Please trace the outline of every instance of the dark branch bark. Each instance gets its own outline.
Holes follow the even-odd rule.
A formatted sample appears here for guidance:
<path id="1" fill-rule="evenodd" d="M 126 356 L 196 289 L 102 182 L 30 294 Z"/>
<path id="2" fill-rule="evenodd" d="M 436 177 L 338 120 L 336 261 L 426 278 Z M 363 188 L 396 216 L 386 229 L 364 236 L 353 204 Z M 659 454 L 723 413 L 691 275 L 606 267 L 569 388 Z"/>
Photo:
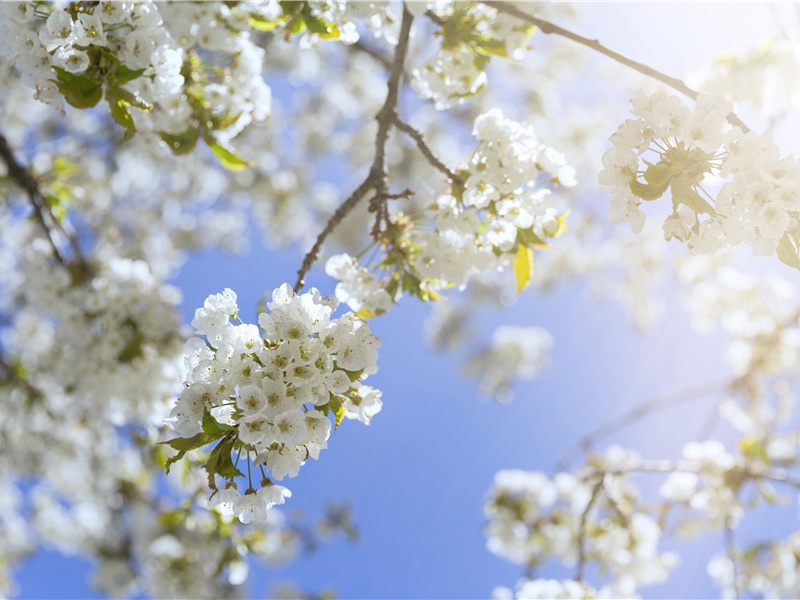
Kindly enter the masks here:
<path id="1" fill-rule="evenodd" d="M 681 80 L 665 74 L 642 63 L 633 60 L 602 45 L 599 41 L 586 38 L 552 23 L 529 14 L 521 10 L 512 4 L 506 2 L 488 1 L 483 3 L 496 9 L 500 12 L 508 14 L 537 27 L 545 34 L 554 34 L 571 40 L 598 52 L 614 60 L 619 63 L 669 86 L 693 100 L 697 99 L 698 95 L 697 91 L 689 87 Z M 740 127 L 744 133 L 750 130 L 736 114 L 730 113 L 727 118 L 732 125 Z"/>
<path id="2" fill-rule="evenodd" d="M 424 138 L 423 134 L 409 124 L 405 122 L 397 115 L 395 115 L 394 122 L 395 126 L 402 131 L 410 136 L 415 142 L 421 152 L 431 165 L 441 172 L 446 175 L 451 182 L 455 182 L 459 180 L 458 176 L 439 160 L 427 144 Z"/>
<path id="3" fill-rule="evenodd" d="M 380 232 L 381 224 L 386 222 L 388 218 L 387 200 L 397 196 L 389 193 L 388 170 L 386 155 L 386 146 L 389 134 L 394 122 L 406 57 L 408 50 L 413 16 L 404 6 L 400 33 L 391 66 L 387 87 L 387 94 L 384 104 L 376 116 L 378 127 L 375 143 L 375 154 L 369 173 L 363 182 L 343 204 L 334 213 L 305 257 L 301 267 L 294 288 L 298 294 L 305 282 L 305 278 L 318 256 L 324 242 L 338 225 L 359 203 L 370 191 L 374 192 L 370 205 L 370 211 L 376 213 L 376 223 L 373 229 L 373 236 Z"/>
<path id="4" fill-rule="evenodd" d="M 32 206 L 36 220 L 42 228 L 52 248 L 54 256 L 63 266 L 69 268 L 75 266 L 79 267 L 83 275 L 90 276 L 91 270 L 81 253 L 76 241 L 61 228 L 57 220 L 53 215 L 47 202 L 42 194 L 38 183 L 30 173 L 16 158 L 5 136 L 0 133 L 0 156 L 5 164 L 10 178 L 20 187 L 24 190 Z M 74 256 L 74 262 L 60 249 L 56 239 L 56 230 L 60 230 L 71 246 Z"/>

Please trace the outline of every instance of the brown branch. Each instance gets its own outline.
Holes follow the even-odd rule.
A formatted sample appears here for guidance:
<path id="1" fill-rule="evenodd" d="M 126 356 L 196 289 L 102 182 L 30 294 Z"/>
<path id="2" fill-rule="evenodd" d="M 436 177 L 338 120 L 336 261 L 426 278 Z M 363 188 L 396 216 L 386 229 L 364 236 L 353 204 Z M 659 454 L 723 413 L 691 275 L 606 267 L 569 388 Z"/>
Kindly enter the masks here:
<path id="1" fill-rule="evenodd" d="M 693 466 L 692 461 L 682 460 L 676 461 L 660 460 L 643 461 L 626 467 L 603 470 L 608 474 L 621 474 L 635 472 L 664 473 L 682 472 L 703 475 L 703 469 Z M 737 473 L 753 479 L 764 479 L 791 486 L 800 489 L 800 478 L 796 477 L 786 469 L 777 467 L 762 467 L 737 465 L 728 470 L 729 472 Z"/>
<path id="2" fill-rule="evenodd" d="M 422 133 L 409 124 L 405 122 L 396 114 L 394 118 L 394 123 L 396 127 L 408 135 L 412 138 L 423 155 L 431 165 L 441 172 L 446 175 L 451 182 L 455 182 L 460 180 L 457 174 L 449 169 L 444 163 L 439 160 L 427 144 Z"/>
<path id="3" fill-rule="evenodd" d="M 730 522 L 726 522 L 724 533 L 724 539 L 725 551 L 731 562 L 733 573 L 733 582 L 734 598 L 737 600 L 741 599 L 741 594 L 738 583 L 738 574 L 737 561 L 734 555 L 735 553 L 735 548 L 733 534 L 733 528 Z"/>
<path id="4" fill-rule="evenodd" d="M 512 4 L 506 2 L 490 1 L 483 1 L 483 3 L 496 9 L 500 12 L 508 14 L 537 27 L 545 34 L 554 34 L 574 41 L 604 55 L 619 63 L 640 73 L 663 83 L 692 99 L 696 101 L 698 95 L 697 91 L 687 86 L 682 80 L 665 74 L 647 65 L 633 60 L 602 45 L 599 41 L 586 38 L 552 23 L 529 14 L 521 10 Z M 731 112 L 727 118 L 732 125 L 740 127 L 745 134 L 749 129 L 735 113 Z"/>
<path id="5" fill-rule="evenodd" d="M 340 205 L 328 221 L 325 227 L 320 233 L 311 249 L 306 255 L 298 273 L 298 277 L 293 290 L 298 294 L 305 282 L 305 277 L 318 256 L 323 244 L 326 239 L 346 216 L 361 200 L 373 185 L 369 176 L 362 183 L 344 203 Z"/>
<path id="6" fill-rule="evenodd" d="M 355 43 L 348 46 L 349 49 L 356 50 L 371 57 L 379 62 L 387 69 L 391 69 L 392 63 L 389 59 L 373 48 L 359 40 Z"/>
<path id="7" fill-rule="evenodd" d="M 41 191 L 38 183 L 31 174 L 16 158 L 5 136 L 0 133 L 0 156 L 5 164 L 10 178 L 24 190 L 32 206 L 36 220 L 40 225 L 52 248 L 54 256 L 59 263 L 69 269 L 77 264 L 83 275 L 90 276 L 92 271 L 80 251 L 78 244 L 59 224 Z M 74 255 L 74 263 L 61 250 L 57 242 L 55 233 L 56 229 L 60 230 L 69 242 Z M 48 219 L 52 224 L 48 224 Z"/>
<path id="8" fill-rule="evenodd" d="M 414 16 L 404 6 L 401 28 L 387 84 L 387 94 L 384 104 L 376 116 L 378 127 L 375 143 L 375 155 L 369 172 L 363 182 L 353 193 L 336 211 L 317 238 L 310 251 L 305 256 L 294 287 L 296 294 L 301 290 L 305 282 L 305 278 L 318 256 L 324 242 L 337 226 L 358 204 L 370 191 L 374 191 L 369 210 L 376 213 L 376 222 L 372 232 L 374 238 L 381 230 L 381 225 L 388 220 L 387 200 L 397 196 L 389 193 L 388 171 L 386 147 L 390 130 L 393 125 L 410 37 L 411 25 Z"/>
<path id="9" fill-rule="evenodd" d="M 582 584 L 586 558 L 585 547 L 585 541 L 586 525 L 589 512 L 596 501 L 600 491 L 604 486 L 605 475 L 601 472 L 599 478 L 592 490 L 591 496 L 580 516 L 577 544 L 578 552 L 578 560 L 576 570 L 576 581 Z"/>

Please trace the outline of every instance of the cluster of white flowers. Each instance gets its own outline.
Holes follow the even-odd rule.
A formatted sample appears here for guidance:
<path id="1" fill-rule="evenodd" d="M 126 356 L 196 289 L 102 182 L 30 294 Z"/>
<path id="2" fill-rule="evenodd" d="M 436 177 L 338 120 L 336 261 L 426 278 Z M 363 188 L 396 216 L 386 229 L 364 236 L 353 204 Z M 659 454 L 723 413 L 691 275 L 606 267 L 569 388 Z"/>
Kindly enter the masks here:
<path id="1" fill-rule="evenodd" d="M 726 358 L 735 375 L 741 376 L 751 371 L 774 373 L 791 370 L 800 364 L 800 306 L 796 298 L 795 287 L 783 276 L 777 273 L 749 274 L 730 266 L 721 265 L 711 257 L 698 256 L 684 262 L 680 269 L 680 280 L 689 287 L 682 302 L 699 329 L 706 330 L 718 327 L 733 337 L 726 352 Z"/>
<path id="2" fill-rule="evenodd" d="M 463 188 L 438 199 L 434 207 L 435 231 L 418 233 L 416 240 L 421 250 L 414 263 L 423 277 L 447 285 L 464 286 L 469 278 L 483 271 L 498 270 L 511 264 L 521 245 L 540 243 L 559 234 L 562 229 L 563 218 L 549 189 L 536 187 L 542 171 L 552 174 L 552 181 L 565 186 L 575 185 L 574 170 L 568 166 L 562 154 L 541 143 L 531 126 L 505 118 L 498 108 L 477 117 L 472 131 L 480 144 L 464 173 Z"/>
<path id="3" fill-rule="evenodd" d="M 485 505 L 487 545 L 490 551 L 513 562 L 534 567 L 551 557 L 572 565 L 581 555 L 585 561 L 596 562 L 604 571 L 614 576 L 611 586 L 616 597 L 635 594 L 637 588 L 662 582 L 678 562 L 674 553 L 659 553 L 658 546 L 662 533 L 657 520 L 641 510 L 637 491 L 623 473 L 611 474 L 637 463 L 637 456 L 618 448 L 612 448 L 576 476 L 561 472 L 551 479 L 543 473 L 514 470 L 504 470 L 497 473 Z"/>
<path id="4" fill-rule="evenodd" d="M 668 500 L 683 503 L 702 513 L 703 521 L 707 527 L 717 530 L 736 526 L 744 511 L 742 503 L 737 496 L 737 487 L 729 484 L 731 471 L 738 465 L 736 458 L 725 450 L 724 445 L 716 439 L 703 442 L 690 442 L 683 448 L 682 455 L 685 461 L 685 470 L 676 471 L 670 474 L 660 488 L 660 494 Z M 683 535 L 690 535 L 699 523 L 686 520 L 682 530 Z"/>
<path id="5" fill-rule="evenodd" d="M 18 61 L 17 67 L 30 87 L 35 88 L 37 98 L 60 109 L 64 106 L 63 86 L 70 86 L 70 77 L 57 78 L 53 66 L 76 75 L 86 75 L 100 83 L 111 69 L 121 84 L 142 73 L 150 83 L 144 104 L 158 101 L 162 95 L 180 92 L 184 82 L 181 70 L 184 54 L 165 28 L 156 3 L 146 2 L 102 2 L 95 7 L 67 10 L 55 8 L 48 15 L 41 13 L 45 6 L 38 2 L 4 3 L 0 8 L 3 12 L 2 27 L 6 29 L 0 36 L 3 41 L 0 55 L 13 62 Z M 128 104 L 142 103 L 136 93 L 141 90 L 129 89 Z"/>
<path id="6" fill-rule="evenodd" d="M 358 267 L 356 259 L 345 253 L 331 257 L 327 262 L 325 269 L 327 275 L 339 280 L 335 291 L 337 299 L 341 302 L 345 302 L 351 309 L 357 313 L 364 310 L 370 315 L 377 315 L 387 311 L 392 306 L 393 298 L 380 285 L 374 273 L 362 267 Z"/>
<path id="7" fill-rule="evenodd" d="M 474 55 L 468 48 L 461 46 L 451 50 L 442 50 L 433 57 L 412 72 L 413 77 L 412 86 L 422 98 L 434 100 L 436 110 L 447 110 L 476 94 L 486 85 L 487 80 L 485 72 L 476 68 Z"/>
<path id="8" fill-rule="evenodd" d="M 492 600 L 531 600 L 538 599 L 547 600 L 552 599 L 567 600 L 605 598 L 623 598 L 623 596 L 606 587 L 596 590 L 589 584 L 573 580 L 539 579 L 530 579 L 524 578 L 517 582 L 515 590 L 504 587 L 494 588 L 492 595 Z"/>
<path id="9" fill-rule="evenodd" d="M 191 148 L 194 140 L 181 138 L 192 128 L 191 120 L 195 119 L 212 132 L 216 143 L 226 144 L 252 122 L 262 121 L 271 113 L 271 93 L 262 76 L 264 51 L 253 43 L 249 34 L 250 15 L 256 14 L 271 19 L 281 14 L 278 3 L 240 3 L 232 7 L 222 2 L 159 4 L 144 2 L 110 2 L 52 10 L 44 20 L 43 3 L 2 3 L 0 56 L 17 65 L 29 86 L 36 89 L 35 96 L 63 111 L 64 101 L 80 108 L 90 107 L 99 102 L 104 86 L 112 116 L 128 130 L 142 129 L 180 138 L 168 142 L 173 150 L 184 152 Z M 207 65 L 203 62 L 210 52 L 219 58 Z M 145 119 L 140 116 L 152 109 L 152 116 Z M 140 109 L 129 114 L 128 105 Z"/>
<path id="10" fill-rule="evenodd" d="M 166 3 L 160 6 L 167 27 L 186 55 L 191 57 L 191 75 L 185 89 L 162 101 L 164 110 L 155 126 L 157 130 L 175 134 L 186 133 L 189 117 L 193 116 L 205 123 L 212 122 L 215 139 L 226 144 L 251 123 L 264 121 L 272 111 L 272 92 L 263 79 L 265 50 L 254 43 L 250 35 L 251 18 L 258 17 L 269 21 L 277 18 L 281 12 L 279 3 L 275 0 L 265 2 L 239 2 L 232 6 L 222 2 L 190 2 Z M 219 58 L 206 65 L 200 58 L 205 53 L 212 53 Z M 192 105 L 191 98 L 200 99 Z"/>
<path id="11" fill-rule="evenodd" d="M 795 40 L 782 36 L 769 39 L 755 48 L 750 48 L 741 54 L 734 56 L 728 55 L 718 58 L 705 76 L 700 89 L 705 92 L 726 94 L 737 102 L 746 102 L 766 114 L 781 117 L 800 106 L 800 89 L 794 76 L 800 69 L 800 44 Z"/>
<path id="12" fill-rule="evenodd" d="M 673 212 L 664 222 L 665 238 L 684 241 L 693 252 L 706 253 L 743 243 L 751 246 L 756 254 L 768 255 L 778 251 L 779 258 L 794 266 L 798 264 L 796 236 L 800 211 L 800 164 L 791 157 L 780 159 L 778 148 L 769 137 L 747 132 L 729 122 L 732 104 L 719 95 L 699 94 L 693 111 L 685 107 L 677 97 L 664 94 L 639 95 L 632 102 L 632 113 L 639 118 L 626 120 L 611 137 L 613 145 L 603 156 L 604 169 L 600 174 L 600 182 L 611 195 L 611 222 L 630 222 L 633 231 L 641 231 L 646 217 L 640 207 L 643 201 L 654 201 L 671 189 Z M 716 197 L 712 196 L 711 186 L 717 186 Z"/>
<path id="13" fill-rule="evenodd" d="M 266 312 L 258 316 L 264 338 L 256 325 L 230 322 L 239 316 L 236 295 L 229 289 L 207 298 L 202 308 L 197 309 L 192 325 L 208 342 L 196 337 L 186 343 L 183 373 L 186 387 L 167 420 L 184 439 L 214 430 L 226 436 L 219 446 L 220 462 L 229 462 L 232 451 L 262 470 L 261 487 L 256 491 L 250 478 L 245 495 L 240 495 L 235 484 L 236 466 L 223 473 L 207 466 L 212 484 L 214 472 L 221 474 L 228 482 L 225 490 L 212 494 L 211 505 L 236 516 L 243 522 L 263 520 L 271 506 L 282 503 L 291 494 L 285 487 L 274 485 L 266 475 L 265 467 L 276 481 L 295 476 L 308 458 L 318 459 L 320 451 L 326 448 L 332 425 L 327 413 L 334 412 L 337 425 L 342 416 L 368 424 L 381 407 L 380 393 L 360 381 L 376 371 L 377 350 L 380 344 L 366 323 L 350 312 L 337 319 L 330 318 L 338 303 L 334 298 L 323 298 L 316 289 L 298 296 L 286 284 L 274 290 Z"/>
<path id="14" fill-rule="evenodd" d="M 145 262 L 117 258 L 99 266 L 90 283 L 75 284 L 65 269 L 50 262 L 52 250 L 45 240 L 33 238 L 33 227 L 20 227 L 17 235 L 7 237 L 6 243 L 29 243 L 29 247 L 20 255 L 16 273 L 9 274 L 0 302 L 7 304 L 24 300 L 25 308 L 18 311 L 2 334 L 4 346 L 32 375 L 32 383 L 52 396 L 53 410 L 58 413 L 66 408 L 63 404 L 68 397 L 77 406 L 120 425 L 131 422 L 154 424 L 165 417 L 167 400 L 174 392 L 180 344 L 178 340 L 179 317 L 176 307 L 181 295 L 176 288 L 157 282 Z"/>
<path id="15" fill-rule="evenodd" d="M 800 532 L 795 531 L 784 540 L 761 543 L 737 553 L 736 564 L 726 553 L 718 553 L 709 562 L 707 570 L 709 575 L 722 590 L 724 597 L 734 597 L 745 592 L 755 597 L 774 598 L 795 598 L 800 596 Z"/>
<path id="16" fill-rule="evenodd" d="M 480 350 L 467 362 L 465 370 L 467 374 L 479 376 L 479 387 L 482 393 L 502 402 L 507 402 L 514 396 L 509 385 L 516 379 L 533 379 L 550 366 L 550 352 L 554 341 L 552 335 L 543 328 L 537 327 L 503 326 L 496 329 L 488 346 Z"/>
<path id="17" fill-rule="evenodd" d="M 408 3 L 409 10 L 418 15 L 430 11 L 443 28 L 438 34 L 442 36 L 442 43 L 436 54 L 412 71 L 412 86 L 422 98 L 432 100 L 437 110 L 447 110 L 478 94 L 487 85 L 486 64 L 491 55 L 509 57 L 516 61 L 523 60 L 528 47 L 527 43 L 534 29 L 515 18 L 486 5 L 478 3 Z"/>

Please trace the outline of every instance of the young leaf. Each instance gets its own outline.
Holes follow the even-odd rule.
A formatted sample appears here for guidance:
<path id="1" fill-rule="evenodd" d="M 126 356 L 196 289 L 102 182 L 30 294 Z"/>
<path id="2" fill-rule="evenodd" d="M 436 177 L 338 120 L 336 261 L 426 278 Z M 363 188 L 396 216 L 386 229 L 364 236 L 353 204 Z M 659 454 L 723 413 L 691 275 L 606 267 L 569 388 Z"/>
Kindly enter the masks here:
<path id="1" fill-rule="evenodd" d="M 568 228 L 567 219 L 572 209 L 567 209 L 565 212 L 557 217 L 558 225 L 557 230 L 550 236 L 554 238 L 559 236 L 565 232 Z"/>
<path id="2" fill-rule="evenodd" d="M 174 449 L 178 450 L 178 454 L 168 459 L 165 465 L 166 473 L 169 473 L 171 465 L 182 459 L 186 452 L 200 448 L 212 442 L 215 438 L 201 432 L 189 438 L 176 438 L 160 443 L 168 445 Z"/>
<path id="3" fill-rule="evenodd" d="M 163 141 L 167 143 L 173 153 L 180 155 L 187 154 L 192 151 L 196 144 L 199 134 L 199 129 L 192 128 L 181 134 L 171 134 L 164 132 L 160 132 L 159 135 Z"/>
<path id="4" fill-rule="evenodd" d="M 205 410 L 202 420 L 202 431 L 214 439 L 221 437 L 234 429 L 234 427 L 226 424 L 220 423 L 212 416 L 208 410 Z"/>
<path id="5" fill-rule="evenodd" d="M 798 245 L 796 239 L 788 233 L 786 233 L 781 240 L 776 250 L 776 254 L 781 261 L 791 267 L 800 270 L 800 254 L 798 251 Z"/>
<path id="6" fill-rule="evenodd" d="M 339 401 L 337 405 L 333 407 L 334 417 L 334 431 L 337 430 L 344 417 L 345 411 L 343 404 Z"/>
<path id="7" fill-rule="evenodd" d="M 120 65 L 116 70 L 114 74 L 116 78 L 119 82 L 128 82 L 136 79 L 144 73 L 145 69 L 140 69 L 134 70 L 124 65 Z"/>
<path id="8" fill-rule="evenodd" d="M 528 286 L 532 277 L 533 272 L 534 260 L 533 250 L 526 245 L 521 244 L 513 262 L 513 266 L 517 284 L 517 292 L 518 294 Z"/>
<path id="9" fill-rule="evenodd" d="M 109 112 L 114 120 L 125 129 L 126 135 L 135 133 L 135 124 L 126 106 L 126 102 L 118 95 L 118 88 L 112 87 L 107 87 L 106 92 L 106 97 L 109 107 Z"/>
<path id="10" fill-rule="evenodd" d="M 235 432 L 231 431 L 223 439 L 211 452 L 206 462 L 202 467 L 208 472 L 210 488 L 216 489 L 215 485 L 212 485 L 214 475 L 219 475 L 225 479 L 232 479 L 238 476 L 244 476 L 233 463 L 231 456 L 237 439 Z"/>
<path id="11" fill-rule="evenodd" d="M 87 76 L 73 74 L 61 68 L 53 66 L 59 78 L 53 81 L 56 85 L 64 97 L 67 103 L 76 108 L 83 109 L 94 107 L 99 102 L 102 97 L 102 84 Z"/>
<path id="12" fill-rule="evenodd" d="M 477 51 L 487 56 L 492 55 L 508 58 L 508 54 L 504 40 L 493 39 L 490 39 L 477 42 L 476 47 Z"/>
<path id="13" fill-rule="evenodd" d="M 224 168 L 234 171 L 240 171 L 253 165 L 246 161 L 233 152 L 233 150 L 222 145 L 210 134 L 206 133 L 204 136 L 204 140 L 217 157 Z"/>

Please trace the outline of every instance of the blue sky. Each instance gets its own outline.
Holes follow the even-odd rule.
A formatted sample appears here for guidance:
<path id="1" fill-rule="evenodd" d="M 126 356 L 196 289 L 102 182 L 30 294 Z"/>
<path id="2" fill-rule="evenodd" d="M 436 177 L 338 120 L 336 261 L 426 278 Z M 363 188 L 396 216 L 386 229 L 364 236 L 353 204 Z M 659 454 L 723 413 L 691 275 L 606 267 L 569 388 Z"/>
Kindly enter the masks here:
<path id="1" fill-rule="evenodd" d="M 485 598 L 496 585 L 512 586 L 523 571 L 485 550 L 482 505 L 495 472 L 506 467 L 548 471 L 578 437 L 639 402 L 721 378 L 724 373 L 720 356 L 723 342 L 717 337 L 698 337 L 689 329 L 688 318 L 667 298 L 672 307 L 656 330 L 644 338 L 634 332 L 621 306 L 590 301 L 580 288 L 572 286 L 545 297 L 529 289 L 511 311 L 485 315 L 486 326 L 507 323 L 544 326 L 556 337 L 552 369 L 535 381 L 516 386 L 516 401 L 505 407 L 477 397 L 474 382 L 459 378 L 460 362 L 456 357 L 431 353 L 423 340 L 422 323 L 429 309 L 408 299 L 371 325 L 383 343 L 379 360 L 380 371 L 368 381 L 383 391 L 384 408 L 369 427 L 346 421 L 330 441 L 319 462 L 310 461 L 289 485 L 294 493 L 286 508 L 320 516 L 327 501 L 351 501 L 361 540 L 354 544 L 339 538 L 321 546 L 315 554 L 279 570 L 255 570 L 249 596 L 263 596 L 274 582 L 287 580 L 313 592 L 332 587 L 343 598 Z M 589 8 L 597 19 L 582 30 L 591 36 L 593 27 L 617 49 L 676 74 L 691 66 L 702 67 L 714 48 L 742 48 L 774 27 L 765 16 L 752 17 L 752 5 L 682 5 L 688 11 L 679 28 L 640 5 L 627 4 Z M 176 282 L 184 291 L 183 314 L 187 321 L 208 294 L 230 287 L 237 292 L 243 312 L 254 320 L 255 304 L 264 291 L 293 280 L 303 255 L 298 251 L 275 253 L 260 249 L 246 258 L 208 253 L 191 257 Z M 88 584 L 91 571 L 89 562 L 42 551 L 22 566 L 18 578 L 22 598 L 54 597 L 73 598 L 95 597 Z M 648 457 L 675 456 L 683 443 L 694 437 L 713 404 L 707 400 L 652 419 L 618 436 Z M 682 566 L 668 586 L 644 591 L 647 597 L 706 597 L 718 595 L 705 576 L 706 562 L 719 536 L 686 548 Z M 797 525 L 796 515 L 784 515 L 747 525 L 752 535 Z M 317 269 L 308 282 L 331 292 L 331 285 Z M 722 11 L 729 11 L 730 25 L 708 26 Z M 569 571 L 554 569 L 545 572 L 557 577 Z"/>

